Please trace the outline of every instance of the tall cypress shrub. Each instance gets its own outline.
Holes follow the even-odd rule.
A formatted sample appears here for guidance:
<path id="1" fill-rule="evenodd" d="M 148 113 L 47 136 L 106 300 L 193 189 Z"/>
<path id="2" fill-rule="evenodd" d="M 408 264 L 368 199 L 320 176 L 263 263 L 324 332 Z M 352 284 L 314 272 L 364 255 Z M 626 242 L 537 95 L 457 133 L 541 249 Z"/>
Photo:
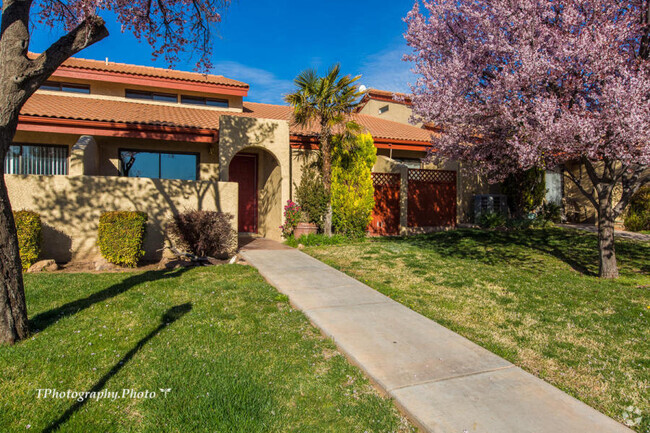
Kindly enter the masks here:
<path id="1" fill-rule="evenodd" d="M 377 158 L 373 139 L 370 134 L 361 134 L 351 138 L 336 137 L 333 143 L 332 152 L 332 182 L 331 197 L 333 213 L 333 225 L 336 232 L 349 236 L 357 237 L 364 236 L 371 219 L 371 215 L 374 204 L 374 192 L 371 175 L 372 170 Z"/>

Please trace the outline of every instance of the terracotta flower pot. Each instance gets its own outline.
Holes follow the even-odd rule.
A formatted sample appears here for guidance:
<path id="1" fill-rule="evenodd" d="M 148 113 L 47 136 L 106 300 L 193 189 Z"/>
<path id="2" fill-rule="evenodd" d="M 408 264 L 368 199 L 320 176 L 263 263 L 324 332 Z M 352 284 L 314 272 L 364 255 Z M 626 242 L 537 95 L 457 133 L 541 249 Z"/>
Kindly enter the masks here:
<path id="1" fill-rule="evenodd" d="M 297 226 L 294 231 L 294 235 L 295 239 L 299 239 L 301 236 L 311 234 L 316 234 L 318 229 L 317 225 L 312 223 L 306 223 L 300 222 Z"/>

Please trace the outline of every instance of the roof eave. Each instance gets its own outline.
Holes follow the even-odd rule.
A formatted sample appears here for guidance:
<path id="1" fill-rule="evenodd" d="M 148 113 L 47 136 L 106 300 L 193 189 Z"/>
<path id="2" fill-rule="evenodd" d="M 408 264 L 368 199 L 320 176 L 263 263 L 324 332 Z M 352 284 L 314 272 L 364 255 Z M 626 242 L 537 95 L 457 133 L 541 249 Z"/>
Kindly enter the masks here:
<path id="1" fill-rule="evenodd" d="M 99 136 L 137 138 L 176 141 L 207 143 L 214 143 L 218 141 L 218 130 L 180 126 L 168 126 L 148 124 L 141 124 L 90 120 L 61 118 L 27 115 L 20 115 L 17 130 L 20 131 Z"/>
<path id="2" fill-rule="evenodd" d="M 73 67 L 62 65 L 52 75 L 52 77 L 59 78 L 68 78 L 92 81 L 106 82 L 151 87 L 158 87 L 168 89 L 206 93 L 211 94 L 228 95 L 246 97 L 249 89 L 248 85 L 244 86 L 236 86 L 221 84 L 176 79 L 170 78 L 150 76 L 132 74 L 110 71 L 106 71 Z"/>

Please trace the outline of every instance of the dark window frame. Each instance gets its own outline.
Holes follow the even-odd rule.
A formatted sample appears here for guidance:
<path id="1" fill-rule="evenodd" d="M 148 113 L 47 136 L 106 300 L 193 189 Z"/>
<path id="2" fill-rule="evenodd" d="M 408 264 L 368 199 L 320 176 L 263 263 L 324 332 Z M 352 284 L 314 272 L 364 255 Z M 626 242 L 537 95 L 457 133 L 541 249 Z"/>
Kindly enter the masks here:
<path id="1" fill-rule="evenodd" d="M 91 94 L 91 88 L 89 84 L 75 83 L 62 82 L 56 81 L 51 81 L 47 80 L 39 88 L 39 89 L 51 91 L 57 91 L 71 93 L 87 94 Z M 76 90 L 66 90 L 66 88 L 71 89 L 78 89 Z M 49 89 L 44 88 L 45 86 L 50 87 Z"/>
<path id="2" fill-rule="evenodd" d="M 160 155 L 165 154 L 185 155 L 196 156 L 195 178 L 194 181 L 200 181 L 200 152 L 169 151 L 128 148 L 118 148 L 119 174 L 122 177 L 131 177 L 124 173 L 123 160 L 121 156 L 122 152 L 129 152 L 150 153 L 159 154 L 158 163 L 158 177 L 152 179 L 175 180 L 185 180 L 187 179 L 167 178 L 160 177 L 161 173 L 162 160 Z"/>
<path id="3" fill-rule="evenodd" d="M 19 142 L 12 142 L 9 147 L 14 146 L 21 146 L 20 154 L 23 155 L 23 146 L 39 147 L 52 148 L 61 148 L 65 149 L 66 153 L 66 158 L 65 174 L 42 174 L 44 176 L 65 175 L 65 176 L 69 175 L 70 168 L 71 146 L 63 144 L 45 144 L 41 143 Z M 26 174 L 22 173 L 18 175 L 28 175 L 32 176 L 41 175 L 41 174 Z M 9 148 L 5 157 L 6 158 L 9 154 Z M 5 161 L 2 161 L 3 167 L 4 170 Z"/>
<path id="4" fill-rule="evenodd" d="M 178 94 L 170 93 L 158 92 L 141 90 L 131 89 L 126 88 L 125 91 L 125 98 L 131 99 L 150 100 L 161 102 L 178 103 Z M 164 98 L 168 98 L 172 97 L 176 100 L 172 101 L 164 99 L 156 99 L 156 96 Z"/>
<path id="5" fill-rule="evenodd" d="M 221 108 L 230 108 L 230 102 L 228 99 L 218 98 L 213 98 L 201 96 L 190 95 L 186 95 L 180 94 L 180 103 L 187 105 L 200 105 Z M 214 102 L 217 104 L 210 104 L 207 102 Z M 195 101 L 193 102 L 187 102 L 189 101 Z"/>

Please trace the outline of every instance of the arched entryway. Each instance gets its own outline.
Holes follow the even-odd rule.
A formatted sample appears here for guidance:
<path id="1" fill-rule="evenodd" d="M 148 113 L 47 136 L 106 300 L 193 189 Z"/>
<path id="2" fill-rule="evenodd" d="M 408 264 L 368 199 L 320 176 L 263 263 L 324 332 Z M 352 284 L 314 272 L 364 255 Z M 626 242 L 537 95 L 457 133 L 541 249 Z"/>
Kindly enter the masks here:
<path id="1" fill-rule="evenodd" d="M 244 149 L 233 156 L 228 166 L 228 181 L 239 183 L 238 229 L 239 233 L 252 233 L 272 238 L 279 238 L 280 234 L 279 227 L 282 223 L 282 176 L 280 164 L 273 154 L 265 149 L 252 147 Z"/>
<path id="2" fill-rule="evenodd" d="M 275 240 L 282 240 L 281 231 L 283 207 L 290 195 L 290 147 L 288 122 L 285 121 L 221 115 L 219 122 L 219 177 L 221 181 L 230 181 L 232 168 L 232 177 L 241 187 L 240 195 L 242 203 L 239 208 L 238 224 L 241 220 L 240 230 L 250 233 L 255 232 L 260 235 Z"/>

